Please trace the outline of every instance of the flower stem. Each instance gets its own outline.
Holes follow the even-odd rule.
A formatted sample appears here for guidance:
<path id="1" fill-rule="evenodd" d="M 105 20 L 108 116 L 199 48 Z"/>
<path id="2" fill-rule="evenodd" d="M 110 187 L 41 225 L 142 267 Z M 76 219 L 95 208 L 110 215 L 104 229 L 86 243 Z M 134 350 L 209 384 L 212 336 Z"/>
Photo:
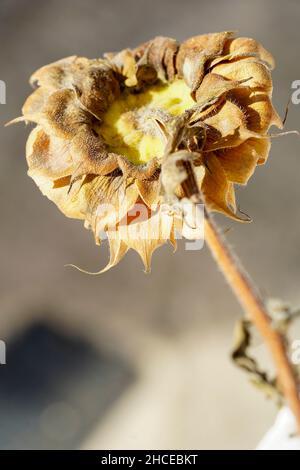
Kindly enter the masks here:
<path id="1" fill-rule="evenodd" d="M 273 358 L 276 367 L 278 380 L 286 401 L 293 412 L 296 419 L 299 435 L 300 433 L 300 401 L 297 380 L 292 366 L 289 360 L 284 337 L 275 329 L 271 318 L 262 299 L 246 272 L 241 266 L 237 258 L 232 249 L 228 244 L 210 215 L 206 211 L 205 218 L 205 239 L 218 265 L 223 273 L 235 295 L 252 322 L 256 326 L 265 342 Z"/>

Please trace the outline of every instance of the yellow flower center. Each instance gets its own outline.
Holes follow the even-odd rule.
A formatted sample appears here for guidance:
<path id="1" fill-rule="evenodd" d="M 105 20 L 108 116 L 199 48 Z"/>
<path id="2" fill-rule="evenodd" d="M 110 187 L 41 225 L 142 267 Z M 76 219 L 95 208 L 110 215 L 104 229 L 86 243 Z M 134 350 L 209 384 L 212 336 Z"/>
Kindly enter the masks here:
<path id="1" fill-rule="evenodd" d="M 157 84 L 140 93 L 130 93 L 130 91 L 125 91 L 111 106 L 104 116 L 103 122 L 99 130 L 108 147 L 109 151 L 120 154 L 126 157 L 134 164 L 141 164 L 146 163 L 154 157 L 161 157 L 164 151 L 165 143 L 164 139 L 160 136 L 155 123 L 155 118 L 167 123 L 172 117 L 179 115 L 195 104 L 190 95 L 190 90 L 183 80 L 178 79 L 169 84 Z"/>

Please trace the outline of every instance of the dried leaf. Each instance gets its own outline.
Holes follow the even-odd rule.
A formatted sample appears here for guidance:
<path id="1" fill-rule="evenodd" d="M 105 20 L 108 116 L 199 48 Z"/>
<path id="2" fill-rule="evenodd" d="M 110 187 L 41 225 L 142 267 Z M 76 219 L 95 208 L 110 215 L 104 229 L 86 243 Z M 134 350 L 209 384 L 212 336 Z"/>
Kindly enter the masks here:
<path id="1" fill-rule="evenodd" d="M 281 404 L 282 396 L 277 384 L 276 379 L 270 379 L 268 375 L 265 371 L 261 370 L 256 360 L 248 354 L 251 346 L 252 337 L 251 332 L 251 321 L 243 319 L 238 321 L 235 328 L 234 341 L 234 347 L 231 356 L 235 364 L 242 369 L 248 374 L 249 380 L 267 396 L 267 398 L 274 398 L 278 404 Z"/>

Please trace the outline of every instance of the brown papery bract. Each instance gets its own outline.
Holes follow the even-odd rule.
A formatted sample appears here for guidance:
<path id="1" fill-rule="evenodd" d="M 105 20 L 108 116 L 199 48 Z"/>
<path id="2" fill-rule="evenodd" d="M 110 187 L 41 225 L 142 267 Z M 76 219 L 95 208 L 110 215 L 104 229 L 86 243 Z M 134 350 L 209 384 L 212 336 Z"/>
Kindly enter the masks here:
<path id="1" fill-rule="evenodd" d="M 39 86 L 24 103 L 22 120 L 37 123 L 28 139 L 26 153 L 30 175 L 43 193 L 68 217 L 83 219 L 86 227 L 91 228 L 98 244 L 104 232 L 109 238 L 111 254 L 107 269 L 117 264 L 129 248 L 136 250 L 149 271 L 153 251 L 169 239 L 175 244 L 174 234 L 179 225 L 174 214 L 171 218 L 173 204 L 196 193 L 195 182 L 208 211 L 219 211 L 234 219 L 246 220 L 236 209 L 234 184 L 246 185 L 257 165 L 266 162 L 270 148 L 269 127 L 273 124 L 281 128 L 281 121 L 273 107 L 271 70 L 274 65 L 273 57 L 255 40 L 247 38 L 235 38 L 231 31 L 193 37 L 180 44 L 175 39 L 158 37 L 133 49 L 126 49 L 118 53 L 109 53 L 99 60 L 72 56 L 43 67 L 33 74 L 31 81 Z M 138 201 L 149 208 L 155 205 L 156 211 L 148 211 L 153 227 L 145 221 L 128 220 L 132 230 L 116 230 L 112 239 L 110 228 L 113 222 L 116 228 Z M 107 119 L 114 108 L 119 113 L 116 123 Z M 188 91 L 183 100 L 176 88 Z M 109 209 L 105 213 L 98 208 L 109 203 Z M 169 204 L 170 212 L 161 210 L 162 204 Z M 153 228 L 158 226 L 161 231 L 155 238 Z M 111 141 L 105 137 L 105 131 L 112 136 Z M 111 122 L 112 130 L 106 123 Z"/>

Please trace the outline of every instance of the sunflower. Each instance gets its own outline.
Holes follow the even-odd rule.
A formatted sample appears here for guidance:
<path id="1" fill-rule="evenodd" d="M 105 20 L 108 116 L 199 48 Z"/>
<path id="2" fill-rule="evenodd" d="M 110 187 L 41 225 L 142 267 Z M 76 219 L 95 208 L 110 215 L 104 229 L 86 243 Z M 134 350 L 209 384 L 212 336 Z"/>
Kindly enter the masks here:
<path id="1" fill-rule="evenodd" d="M 255 40 L 248 38 L 235 38 L 231 31 L 193 37 L 180 44 L 172 38 L 158 37 L 135 48 L 106 54 L 100 60 L 72 56 L 42 67 L 33 74 L 30 82 L 38 86 L 23 105 L 23 117 L 16 119 L 37 123 L 27 140 L 26 153 L 30 175 L 43 193 L 68 217 L 84 220 L 85 226 L 93 231 L 97 243 L 107 236 L 110 247 L 110 260 L 104 271 L 117 264 L 131 247 L 142 257 L 146 271 L 150 269 L 152 252 L 168 240 L 176 247 L 176 233 L 183 232 L 182 213 L 175 208 L 183 207 L 183 202 L 204 202 L 206 210 L 221 212 L 234 219 L 243 220 L 236 207 L 234 186 L 247 184 L 257 165 L 265 163 L 270 149 L 269 129 L 272 124 L 282 128 L 282 123 L 272 105 L 272 82 L 270 70 L 275 66 L 272 56 Z M 197 228 L 190 227 L 188 238 L 197 238 L 199 234 Z"/>

